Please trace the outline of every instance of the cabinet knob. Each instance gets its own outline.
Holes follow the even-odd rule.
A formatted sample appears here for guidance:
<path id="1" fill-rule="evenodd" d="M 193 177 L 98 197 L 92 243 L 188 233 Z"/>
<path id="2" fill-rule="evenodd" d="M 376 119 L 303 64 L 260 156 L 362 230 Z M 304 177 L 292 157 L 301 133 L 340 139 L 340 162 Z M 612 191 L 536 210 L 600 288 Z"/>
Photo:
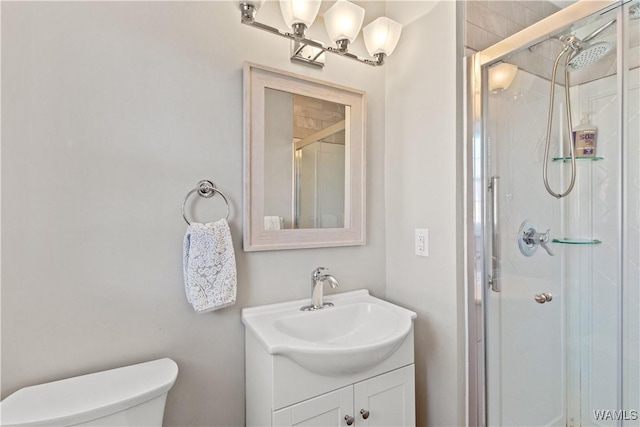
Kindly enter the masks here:
<path id="1" fill-rule="evenodd" d="M 363 419 L 368 419 L 370 414 L 368 410 L 362 409 L 361 409 L 360 413 Z"/>
<path id="2" fill-rule="evenodd" d="M 346 422 L 347 425 L 349 426 L 353 425 L 354 421 L 354 418 L 352 416 L 346 415 L 344 418 Z"/>

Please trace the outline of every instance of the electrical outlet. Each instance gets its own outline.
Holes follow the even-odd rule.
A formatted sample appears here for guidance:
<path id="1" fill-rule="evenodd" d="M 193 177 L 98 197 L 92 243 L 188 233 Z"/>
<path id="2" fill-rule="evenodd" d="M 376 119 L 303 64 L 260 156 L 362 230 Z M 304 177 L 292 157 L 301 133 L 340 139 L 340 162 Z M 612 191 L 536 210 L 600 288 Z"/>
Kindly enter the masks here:
<path id="1" fill-rule="evenodd" d="M 415 229 L 415 255 L 420 256 L 429 257 L 429 229 Z"/>

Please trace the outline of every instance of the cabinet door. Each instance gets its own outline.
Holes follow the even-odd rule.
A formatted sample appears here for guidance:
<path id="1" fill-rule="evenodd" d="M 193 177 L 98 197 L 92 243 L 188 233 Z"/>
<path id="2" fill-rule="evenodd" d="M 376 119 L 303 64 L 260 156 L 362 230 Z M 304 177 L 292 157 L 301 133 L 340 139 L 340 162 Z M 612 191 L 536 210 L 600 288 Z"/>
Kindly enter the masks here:
<path id="1" fill-rule="evenodd" d="M 346 426 L 345 416 L 356 417 L 353 413 L 353 386 L 349 386 L 342 389 L 337 390 L 273 412 L 273 426 L 302 426 L 309 427 L 316 426 L 328 427 L 333 426 L 339 427 Z"/>
<path id="2" fill-rule="evenodd" d="M 361 426 L 394 427 L 415 426 L 415 403 L 414 364 L 379 376 L 378 376 L 354 385 L 355 409 L 356 426 Z"/>

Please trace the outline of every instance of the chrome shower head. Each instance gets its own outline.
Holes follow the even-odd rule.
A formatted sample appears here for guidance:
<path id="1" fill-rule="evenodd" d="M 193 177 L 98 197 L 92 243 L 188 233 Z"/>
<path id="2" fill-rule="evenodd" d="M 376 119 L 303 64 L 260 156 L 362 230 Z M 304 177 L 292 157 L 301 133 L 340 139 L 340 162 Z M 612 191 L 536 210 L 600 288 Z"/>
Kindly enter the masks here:
<path id="1" fill-rule="evenodd" d="M 565 68 L 569 71 L 575 71 L 583 68 L 599 60 L 612 49 L 611 43 L 603 42 L 589 44 L 590 41 L 598 36 L 616 22 L 616 19 L 612 19 L 589 34 L 582 39 L 578 38 L 575 34 L 572 34 L 560 37 L 560 40 L 566 45 L 564 52 L 570 49 L 573 51 Z"/>
<path id="2" fill-rule="evenodd" d="M 599 60 L 607 54 L 611 50 L 612 46 L 609 42 L 600 42 L 578 49 L 573 55 L 567 64 L 567 71 L 574 71 L 579 70 Z"/>

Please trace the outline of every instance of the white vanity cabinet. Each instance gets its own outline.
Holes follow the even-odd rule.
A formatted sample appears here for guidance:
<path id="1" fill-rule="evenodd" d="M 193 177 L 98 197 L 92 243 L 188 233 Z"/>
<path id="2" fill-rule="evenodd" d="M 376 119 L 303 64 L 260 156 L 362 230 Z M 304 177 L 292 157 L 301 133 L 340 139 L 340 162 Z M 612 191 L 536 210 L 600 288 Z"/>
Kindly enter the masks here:
<path id="1" fill-rule="evenodd" d="M 365 289 L 332 295 L 327 298 L 334 305 L 327 309 L 310 312 L 300 311 L 309 299 L 243 309 L 242 318 L 245 329 L 246 426 L 415 426 L 414 334 L 413 321 L 416 316 L 414 312 L 371 296 Z"/>
<path id="2" fill-rule="evenodd" d="M 381 426 L 415 426 L 415 407 L 414 364 L 372 378 L 355 384 L 287 407 L 274 412 L 272 425 L 281 427 L 306 426 Z"/>
<path id="3" fill-rule="evenodd" d="M 269 354 L 251 333 L 245 334 L 246 382 L 246 426 L 348 426 L 344 416 L 354 417 L 353 426 L 415 426 L 415 397 L 413 329 L 409 335 L 395 353 L 379 364 L 365 371 L 341 376 L 328 376 L 310 372 L 287 357 Z M 366 419 L 360 414 L 361 409 L 370 412 Z"/>

